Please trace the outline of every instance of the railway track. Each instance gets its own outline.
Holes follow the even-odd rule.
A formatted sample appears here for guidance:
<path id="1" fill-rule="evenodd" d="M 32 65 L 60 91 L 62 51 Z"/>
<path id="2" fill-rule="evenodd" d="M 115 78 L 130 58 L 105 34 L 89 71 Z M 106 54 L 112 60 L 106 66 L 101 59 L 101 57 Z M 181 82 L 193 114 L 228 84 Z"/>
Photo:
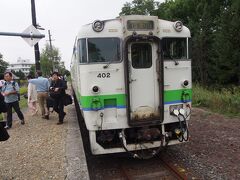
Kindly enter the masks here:
<path id="1" fill-rule="evenodd" d="M 131 167 L 130 171 L 126 166 L 121 164 L 120 167 L 121 174 L 123 179 L 130 180 L 149 180 L 162 179 L 173 180 L 177 179 L 181 180 L 194 179 L 194 178 L 187 177 L 187 176 L 184 169 L 177 167 L 174 165 L 168 162 L 164 159 L 160 157 L 158 157 L 160 163 L 157 165 L 159 166 L 158 169 L 157 169 L 150 171 L 143 168 L 143 169 L 140 173 L 139 170 L 133 169 Z"/>
<path id="2" fill-rule="evenodd" d="M 189 179 L 185 173 L 185 170 L 179 167 L 177 167 L 163 158 L 159 157 L 160 160 L 169 171 L 178 179 L 184 180 Z"/>

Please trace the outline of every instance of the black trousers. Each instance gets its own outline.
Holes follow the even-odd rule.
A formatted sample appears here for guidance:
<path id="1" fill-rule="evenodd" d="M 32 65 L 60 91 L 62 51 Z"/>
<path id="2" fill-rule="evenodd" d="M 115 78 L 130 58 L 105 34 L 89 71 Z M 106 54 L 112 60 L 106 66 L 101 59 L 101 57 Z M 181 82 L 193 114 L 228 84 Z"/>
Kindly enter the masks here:
<path id="1" fill-rule="evenodd" d="M 20 102 L 16 101 L 11 103 L 6 103 L 7 105 L 7 124 L 10 128 L 12 125 L 12 108 L 14 109 L 18 116 L 20 120 L 24 120 L 24 118 L 23 114 L 20 109 L 19 104 L 19 103 Z"/>
<path id="2" fill-rule="evenodd" d="M 53 107 L 54 111 L 56 111 L 58 113 L 59 117 L 59 122 L 63 122 L 64 116 L 65 116 L 64 107 L 64 100 L 61 96 L 60 98 L 54 98 L 54 102 L 55 100 L 54 105 L 54 109 Z"/>

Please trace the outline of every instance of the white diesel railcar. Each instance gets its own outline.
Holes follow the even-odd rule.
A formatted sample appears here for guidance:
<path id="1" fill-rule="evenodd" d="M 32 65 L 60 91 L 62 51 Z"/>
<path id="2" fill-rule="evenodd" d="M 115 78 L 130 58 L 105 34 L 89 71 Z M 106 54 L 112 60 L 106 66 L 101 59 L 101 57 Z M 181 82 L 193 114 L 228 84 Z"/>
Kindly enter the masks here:
<path id="1" fill-rule="evenodd" d="M 77 36 L 75 41 L 71 65 L 72 86 L 81 110 L 84 121 L 89 132 L 90 147 L 93 154 L 103 154 L 129 151 L 135 157 L 144 158 L 143 151 L 136 151 L 147 149 L 151 156 L 155 155 L 163 146 L 181 143 L 188 140 L 189 135 L 188 128 L 188 121 L 190 118 L 192 94 L 191 63 L 189 56 L 189 48 L 190 30 L 179 21 L 172 22 L 159 19 L 154 16 L 131 15 L 127 16 L 122 16 L 115 19 L 101 21 L 97 20 L 90 24 L 82 26 Z"/>

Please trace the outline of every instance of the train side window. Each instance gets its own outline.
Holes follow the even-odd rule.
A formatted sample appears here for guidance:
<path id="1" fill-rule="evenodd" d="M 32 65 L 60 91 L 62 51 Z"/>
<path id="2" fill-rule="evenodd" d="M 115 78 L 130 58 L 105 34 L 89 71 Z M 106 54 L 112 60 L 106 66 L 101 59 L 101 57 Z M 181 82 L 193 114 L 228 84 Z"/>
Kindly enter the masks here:
<path id="1" fill-rule="evenodd" d="M 164 38 L 162 41 L 162 47 L 163 55 L 164 59 L 187 59 L 187 39 L 185 38 Z"/>
<path id="2" fill-rule="evenodd" d="M 132 44 L 131 49 L 131 55 L 133 69 L 134 68 L 138 69 L 143 68 L 150 68 L 152 65 L 152 48 L 150 44 L 148 43 L 135 43 L 137 44 Z"/>
<path id="3" fill-rule="evenodd" d="M 79 42 L 79 59 L 80 63 L 87 63 L 87 56 L 86 43 L 86 39 L 80 39 Z"/>

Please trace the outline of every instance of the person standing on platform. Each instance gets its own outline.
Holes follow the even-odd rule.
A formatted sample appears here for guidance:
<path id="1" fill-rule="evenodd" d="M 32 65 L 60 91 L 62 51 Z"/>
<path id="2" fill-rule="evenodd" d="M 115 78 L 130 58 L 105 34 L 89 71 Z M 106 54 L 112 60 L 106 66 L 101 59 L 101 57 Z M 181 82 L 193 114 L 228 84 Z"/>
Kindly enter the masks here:
<path id="1" fill-rule="evenodd" d="M 64 105 L 65 91 L 67 87 L 66 88 L 66 83 L 62 80 L 60 78 L 58 72 L 53 72 L 52 75 L 52 81 L 50 87 L 50 95 L 54 100 L 54 111 L 56 111 L 58 113 L 59 117 L 59 122 L 56 124 L 60 125 L 63 124 L 63 121 L 66 114 L 64 111 Z"/>
<path id="2" fill-rule="evenodd" d="M 5 72 L 4 75 L 5 82 L 3 86 L 1 91 L 3 96 L 4 96 L 4 101 L 6 102 L 7 106 L 7 123 L 5 127 L 7 129 L 11 128 L 12 126 L 12 108 L 14 109 L 18 116 L 20 120 L 22 125 L 26 124 L 25 123 L 23 114 L 20 109 L 19 104 L 19 99 L 18 95 L 19 91 L 19 87 L 17 82 L 13 81 L 13 76 L 11 72 Z"/>
<path id="3" fill-rule="evenodd" d="M 48 120 L 49 118 L 49 112 L 47 106 L 47 102 L 49 86 L 50 86 L 49 82 L 47 78 L 42 77 L 42 73 L 41 71 L 37 71 L 37 78 L 33 79 L 29 79 L 28 82 L 33 84 L 36 85 L 37 93 L 37 97 L 41 111 L 42 117 L 43 118 Z"/>
<path id="4" fill-rule="evenodd" d="M 2 116 L 2 122 L 3 122 L 7 121 L 5 119 L 6 115 L 5 115 L 7 111 L 7 106 L 4 100 L 4 96 L 1 94 L 2 88 L 3 87 L 5 83 L 4 79 L 4 75 L 2 74 L 0 74 L 0 113 Z M 4 124 L 3 128 L 5 126 Z M 0 122 L 1 124 L 1 120 Z"/>
<path id="5" fill-rule="evenodd" d="M 29 83 L 28 86 L 28 104 L 29 110 L 33 113 L 30 115 L 34 116 L 33 115 L 37 114 L 38 111 L 37 106 L 37 94 L 36 85 L 35 85 L 31 83 Z M 27 78 L 29 80 L 34 78 L 30 75 L 28 75 Z"/>
<path id="6" fill-rule="evenodd" d="M 1 110 L 3 107 L 4 110 L 4 112 L 0 112 L 0 115 L 2 113 L 2 117 L 4 122 L 6 117 L 6 113 L 5 109 L 6 111 L 6 106 L 4 106 L 5 102 L 4 103 L 4 98 L 1 93 L 2 89 L 3 85 L 4 87 L 5 82 L 4 78 L 4 74 L 0 74 L 0 88 L 1 102 L 0 104 L 2 107 L 0 107 Z"/>

